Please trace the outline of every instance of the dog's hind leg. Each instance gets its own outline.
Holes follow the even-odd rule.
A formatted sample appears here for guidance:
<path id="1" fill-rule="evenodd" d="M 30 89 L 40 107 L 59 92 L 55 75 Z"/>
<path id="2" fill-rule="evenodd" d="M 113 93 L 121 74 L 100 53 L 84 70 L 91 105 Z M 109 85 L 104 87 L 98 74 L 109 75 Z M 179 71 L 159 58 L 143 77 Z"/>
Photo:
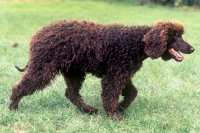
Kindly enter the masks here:
<path id="1" fill-rule="evenodd" d="M 33 68 L 28 68 L 26 73 L 24 75 L 21 80 L 17 85 L 13 86 L 12 91 L 12 93 L 10 97 L 11 103 L 9 106 L 9 108 L 10 110 L 19 108 L 18 107 L 18 104 L 22 97 L 24 96 L 33 94 L 36 90 L 42 90 L 45 86 L 49 85 L 55 76 L 56 74 L 57 73 L 50 70 L 51 69 L 46 69 L 41 67 L 38 69 L 35 68 L 37 67 L 31 67 Z"/>
<path id="2" fill-rule="evenodd" d="M 119 112 L 125 111 L 123 110 L 125 109 L 130 106 L 130 105 L 137 95 L 137 90 L 132 83 L 131 80 L 127 83 L 127 84 L 124 90 L 122 90 L 122 96 L 124 96 L 124 99 L 120 102 L 119 107 Z"/>
<path id="3" fill-rule="evenodd" d="M 80 93 L 79 92 L 81 88 L 81 86 L 83 82 L 85 79 L 85 73 L 83 73 L 73 70 L 75 71 L 70 70 L 70 72 L 61 71 L 63 72 L 61 72 L 63 76 L 65 79 L 66 85 L 67 83 L 67 88 L 65 94 L 66 97 L 69 98 L 72 103 L 77 106 L 80 110 L 85 112 L 89 114 L 94 114 L 98 112 L 98 109 L 95 108 L 85 103 L 81 97 Z"/>

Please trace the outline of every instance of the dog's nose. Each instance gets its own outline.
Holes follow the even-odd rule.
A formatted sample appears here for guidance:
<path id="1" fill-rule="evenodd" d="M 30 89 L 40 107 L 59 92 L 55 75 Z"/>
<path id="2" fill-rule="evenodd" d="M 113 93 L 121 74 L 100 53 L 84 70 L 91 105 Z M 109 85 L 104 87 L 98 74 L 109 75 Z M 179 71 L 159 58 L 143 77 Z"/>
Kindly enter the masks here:
<path id="1" fill-rule="evenodd" d="M 190 49 L 191 52 L 194 52 L 195 50 L 192 46 Z"/>

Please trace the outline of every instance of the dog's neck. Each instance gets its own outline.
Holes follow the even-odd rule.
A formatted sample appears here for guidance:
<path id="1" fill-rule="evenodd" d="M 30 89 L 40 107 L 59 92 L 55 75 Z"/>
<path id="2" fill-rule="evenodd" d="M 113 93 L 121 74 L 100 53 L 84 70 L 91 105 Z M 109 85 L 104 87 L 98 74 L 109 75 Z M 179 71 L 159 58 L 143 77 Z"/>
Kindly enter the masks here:
<path id="1" fill-rule="evenodd" d="M 152 26 L 133 26 L 129 27 L 130 29 L 130 33 L 134 40 L 131 40 L 134 45 L 133 47 L 135 47 L 133 48 L 137 47 L 141 50 L 143 51 L 140 51 L 140 56 L 142 61 L 148 58 L 149 57 L 145 54 L 144 49 L 146 44 L 142 41 L 142 40 L 145 34 L 146 35 L 152 28 Z M 136 45 L 138 46 L 135 46 Z"/>

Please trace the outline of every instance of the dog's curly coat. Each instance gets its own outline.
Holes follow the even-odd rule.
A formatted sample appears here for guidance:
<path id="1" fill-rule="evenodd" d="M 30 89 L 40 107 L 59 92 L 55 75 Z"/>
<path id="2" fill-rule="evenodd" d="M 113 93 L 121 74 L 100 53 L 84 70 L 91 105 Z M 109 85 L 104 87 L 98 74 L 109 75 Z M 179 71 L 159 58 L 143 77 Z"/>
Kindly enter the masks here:
<path id="1" fill-rule="evenodd" d="M 52 23 L 40 30 L 31 38 L 29 60 L 26 68 L 23 69 L 17 68 L 21 71 L 26 71 L 19 83 L 13 87 L 12 91 L 11 100 L 10 109 L 17 109 L 19 101 L 23 96 L 30 95 L 37 90 L 41 90 L 51 83 L 51 82 L 59 72 L 63 75 L 67 86 L 65 96 L 81 110 L 88 113 L 97 113 L 97 109 L 85 103 L 81 97 L 79 91 L 87 73 L 91 73 L 96 76 L 102 78 L 101 82 L 102 86 L 102 104 L 107 115 L 118 120 L 123 118 L 117 113 L 127 108 L 135 98 L 137 94 L 137 90 L 132 83 L 131 79 L 134 74 L 139 70 L 142 65 L 142 61 L 148 57 L 155 59 L 161 57 L 165 60 L 168 60 L 173 57 L 176 61 L 182 61 L 183 58 L 178 51 L 188 54 L 193 52 L 194 48 L 185 42 L 183 40 L 181 36 L 184 31 L 182 24 L 175 22 L 158 21 L 154 26 L 133 26 L 129 27 L 119 24 L 112 24 L 108 25 L 95 23 L 90 21 L 64 20 Z M 119 104 L 119 99 L 120 94 L 125 97 Z"/>

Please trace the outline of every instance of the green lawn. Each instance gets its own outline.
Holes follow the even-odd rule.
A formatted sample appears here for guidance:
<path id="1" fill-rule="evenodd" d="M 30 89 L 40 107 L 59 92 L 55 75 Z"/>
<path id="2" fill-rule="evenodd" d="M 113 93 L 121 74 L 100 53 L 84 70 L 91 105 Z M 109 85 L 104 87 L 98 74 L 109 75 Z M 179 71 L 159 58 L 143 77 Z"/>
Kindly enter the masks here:
<path id="1" fill-rule="evenodd" d="M 199 18 L 200 11 L 195 11 L 193 8 L 186 11 L 167 7 L 147 6 L 131 6 L 127 4 L 119 3 L 112 3 L 89 1 L 78 2 L 80 1 L 70 1 L 50 3 L 33 3 L 29 2 L 25 3 L 11 3 L 0 2 L 0 133 L 56 133 L 72 133 L 76 132 L 87 133 L 172 133 L 200 133 L 200 73 L 199 69 L 200 63 L 200 31 L 200 16 Z M 101 92 L 100 79 L 88 75 L 86 80 L 83 85 L 81 92 L 85 101 L 99 109 L 98 115 L 88 115 L 79 111 L 70 101 L 65 98 L 64 93 L 66 87 L 62 77 L 58 76 L 54 83 L 43 91 L 34 93 L 35 95 L 24 97 L 19 104 L 19 111 L 9 111 L 8 106 L 10 102 L 9 97 L 11 93 L 12 86 L 19 81 L 22 74 L 15 69 L 14 64 L 24 68 L 28 59 L 29 43 L 32 35 L 46 24 L 59 19 L 87 19 L 103 23 L 121 23 L 125 25 L 149 25 L 153 24 L 158 20 L 176 20 L 182 22 L 185 27 L 184 39 L 195 47 L 196 51 L 190 55 L 184 55 L 185 59 L 182 63 L 172 60 L 165 62 L 160 59 L 156 60 L 147 59 L 144 63 L 142 69 L 134 76 L 133 81 L 139 92 L 138 96 L 134 102 L 122 115 L 126 118 L 126 122 L 118 122 L 110 120 L 105 114 L 101 105 L 101 99 L 100 94 Z M 11 47 L 15 42 L 19 43 L 19 47 Z"/>

